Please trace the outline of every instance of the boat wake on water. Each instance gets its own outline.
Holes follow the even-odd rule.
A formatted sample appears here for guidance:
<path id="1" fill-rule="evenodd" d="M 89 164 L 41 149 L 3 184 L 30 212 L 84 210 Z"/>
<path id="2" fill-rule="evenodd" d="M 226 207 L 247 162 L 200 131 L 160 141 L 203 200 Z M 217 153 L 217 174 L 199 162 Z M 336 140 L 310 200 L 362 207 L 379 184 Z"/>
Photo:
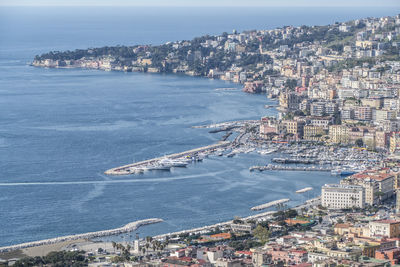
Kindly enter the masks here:
<path id="1" fill-rule="evenodd" d="M 161 182 L 166 182 L 178 180 L 188 179 L 192 179 L 200 177 L 209 176 L 214 176 L 223 173 L 227 171 L 220 171 L 216 172 L 211 172 L 203 174 L 190 175 L 173 177 L 165 178 L 159 178 L 137 179 L 131 179 L 107 180 L 85 181 L 74 181 L 52 182 L 28 182 L 6 183 L 0 183 L 0 187 L 11 186 L 29 186 L 52 185 L 83 185 L 110 184 L 134 183 L 138 183 Z"/>

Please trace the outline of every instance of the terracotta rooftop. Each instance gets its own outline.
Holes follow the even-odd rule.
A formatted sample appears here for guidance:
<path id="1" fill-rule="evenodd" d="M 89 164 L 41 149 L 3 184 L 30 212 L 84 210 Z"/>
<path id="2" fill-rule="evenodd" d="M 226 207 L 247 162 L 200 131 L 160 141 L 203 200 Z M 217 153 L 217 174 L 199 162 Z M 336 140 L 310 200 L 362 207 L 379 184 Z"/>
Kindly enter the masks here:
<path id="1" fill-rule="evenodd" d="M 338 228 L 347 228 L 353 226 L 351 224 L 345 223 L 340 223 L 342 224 L 339 223 L 337 224 L 333 227 Z"/>
<path id="2" fill-rule="evenodd" d="M 378 181 L 382 181 L 388 178 L 393 176 L 393 173 L 382 173 L 378 171 L 368 171 L 368 170 L 366 171 L 352 175 L 351 177 L 355 179 L 367 179 L 367 178 Z"/>
<path id="3" fill-rule="evenodd" d="M 396 223 L 400 223 L 400 221 L 396 220 L 381 220 L 377 221 L 370 222 L 372 223 L 386 223 L 391 224 Z"/>

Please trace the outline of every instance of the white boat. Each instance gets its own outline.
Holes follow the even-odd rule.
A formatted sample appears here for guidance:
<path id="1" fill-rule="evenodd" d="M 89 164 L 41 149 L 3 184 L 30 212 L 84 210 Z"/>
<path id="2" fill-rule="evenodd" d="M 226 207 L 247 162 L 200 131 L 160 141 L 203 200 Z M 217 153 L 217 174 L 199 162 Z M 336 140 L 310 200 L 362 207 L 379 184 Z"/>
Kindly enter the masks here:
<path id="1" fill-rule="evenodd" d="M 172 165 L 157 164 L 152 165 L 148 166 L 148 170 L 170 170 L 171 166 Z"/>
<path id="2" fill-rule="evenodd" d="M 265 155 L 273 153 L 277 151 L 276 149 L 270 149 L 268 150 L 263 150 L 258 152 L 262 155 Z"/>
<path id="3" fill-rule="evenodd" d="M 165 159 L 160 161 L 160 164 L 173 167 L 186 167 L 188 164 L 188 162 L 183 160 L 171 159 Z"/>

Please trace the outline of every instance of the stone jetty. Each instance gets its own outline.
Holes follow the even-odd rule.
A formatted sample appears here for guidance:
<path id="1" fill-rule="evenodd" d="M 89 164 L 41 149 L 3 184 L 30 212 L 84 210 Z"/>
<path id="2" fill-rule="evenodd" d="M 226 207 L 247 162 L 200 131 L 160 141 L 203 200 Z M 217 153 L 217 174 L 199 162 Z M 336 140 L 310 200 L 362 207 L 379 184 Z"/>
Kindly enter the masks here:
<path id="1" fill-rule="evenodd" d="M 282 199 L 273 201 L 260 205 L 250 208 L 254 211 L 266 209 L 270 207 L 285 203 L 290 201 L 290 199 L 284 198 L 286 199 Z"/>
<path id="2" fill-rule="evenodd" d="M 141 220 L 132 222 L 122 227 L 114 229 L 86 233 L 66 236 L 43 240 L 30 242 L 9 246 L 4 247 L 0 247 L 0 252 L 5 252 L 38 246 L 53 244 L 66 241 L 81 239 L 88 239 L 106 236 L 119 234 L 134 231 L 141 226 L 156 223 L 163 222 L 163 220 L 158 218 L 152 218 L 150 219 Z"/>

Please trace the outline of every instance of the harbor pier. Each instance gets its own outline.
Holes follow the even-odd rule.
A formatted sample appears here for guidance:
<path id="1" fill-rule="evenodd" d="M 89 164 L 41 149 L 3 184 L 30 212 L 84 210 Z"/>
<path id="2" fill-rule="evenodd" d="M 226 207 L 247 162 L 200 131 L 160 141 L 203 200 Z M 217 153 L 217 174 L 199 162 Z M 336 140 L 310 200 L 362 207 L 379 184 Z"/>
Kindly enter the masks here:
<path id="1" fill-rule="evenodd" d="M 186 151 L 155 158 L 142 161 L 110 169 L 104 172 L 107 175 L 128 175 L 143 172 L 147 170 L 158 170 L 167 169 L 174 167 L 174 161 L 176 165 L 177 163 L 181 164 L 177 167 L 182 167 L 185 162 L 193 160 L 201 160 L 203 156 L 205 156 L 217 150 L 228 146 L 231 143 L 228 141 L 222 141 L 215 144 L 210 145 Z M 173 162 L 165 163 L 165 161 L 173 161 Z"/>

